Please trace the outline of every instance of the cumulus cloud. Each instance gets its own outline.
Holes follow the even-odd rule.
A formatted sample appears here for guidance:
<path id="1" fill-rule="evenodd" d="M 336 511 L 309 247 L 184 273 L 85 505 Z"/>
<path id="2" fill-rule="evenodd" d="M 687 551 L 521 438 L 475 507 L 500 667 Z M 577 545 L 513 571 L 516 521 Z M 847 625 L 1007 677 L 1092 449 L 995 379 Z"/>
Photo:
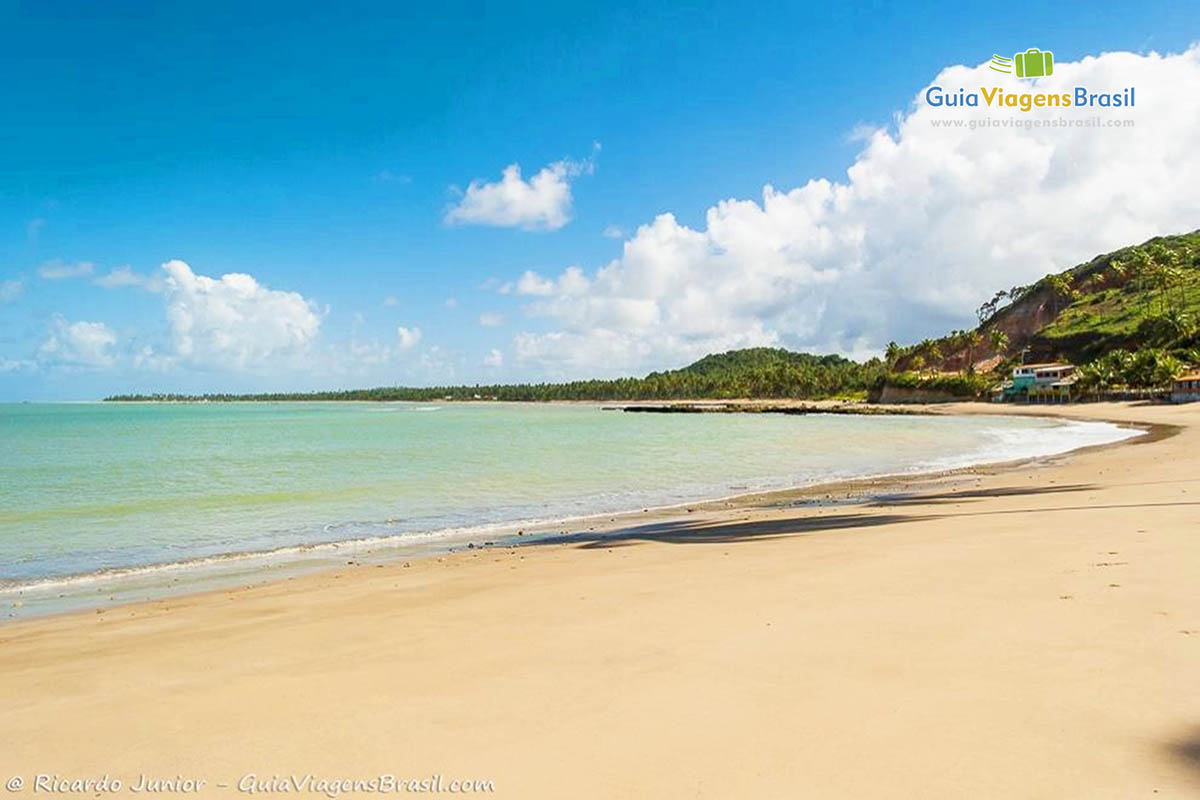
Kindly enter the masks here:
<path id="1" fill-rule="evenodd" d="M 8 280 L 0 281 L 0 304 L 4 304 L 15 301 L 23 292 L 24 287 L 23 281 L 19 279 Z"/>
<path id="2" fill-rule="evenodd" d="M 78 277 L 82 277 L 92 274 L 94 267 L 93 262 L 83 261 L 68 263 L 58 259 L 42 263 L 36 271 L 41 278 L 49 280 L 60 280 Z"/>
<path id="3" fill-rule="evenodd" d="M 493 348 L 484 357 L 482 361 L 483 365 L 490 368 L 498 368 L 504 365 L 504 355 L 500 350 Z"/>
<path id="4" fill-rule="evenodd" d="M 196 274 L 184 261 L 174 260 L 163 264 L 167 316 L 175 354 L 181 361 L 217 369 L 243 369 L 259 367 L 284 367 L 305 355 L 318 335 L 321 319 L 313 303 L 298 293 L 268 289 L 247 273 L 231 273 L 215 278 Z"/>
<path id="5" fill-rule="evenodd" d="M 402 351 L 412 350 L 422 339 L 422 331 L 417 327 L 410 328 L 402 326 L 397 326 L 397 332 L 398 348 Z"/>
<path id="6" fill-rule="evenodd" d="M 515 163 L 504 168 L 500 181 L 490 182 L 471 181 L 460 201 L 446 212 L 445 221 L 449 224 L 472 224 L 502 227 L 516 227 L 528 230 L 557 230 L 569 223 L 572 203 L 571 180 L 583 174 L 590 174 L 594 169 L 593 160 L 582 161 L 561 160 L 546 166 L 528 180 L 523 179 L 520 166 Z"/>
<path id="7" fill-rule="evenodd" d="M 321 335 L 323 314 L 312 300 L 297 292 L 271 289 L 249 274 L 233 273 L 212 277 L 197 273 L 185 261 L 175 260 L 162 264 L 161 275 L 144 276 L 124 266 L 93 279 L 96 284 L 107 287 L 140 287 L 161 293 L 167 329 L 161 338 L 118 335 L 104 323 L 86 321 L 72 322 L 58 314 L 32 360 L 0 359 L 0 372 L 58 368 L 129 369 L 167 373 L 195 370 L 223 373 L 243 372 L 263 379 L 324 376 L 323 380 L 352 377 L 371 381 L 396 378 L 395 369 L 400 366 L 409 380 L 452 375 L 461 364 L 461 356 L 434 346 L 422 349 L 423 335 L 420 327 L 397 326 L 394 337 L 360 339 L 359 335 L 367 320 L 361 313 L 354 314 L 348 339 L 326 342 Z M 20 291 L 0 282 L 0 293 Z"/>
<path id="8" fill-rule="evenodd" d="M 624 238 L 625 234 L 623 230 L 618 226 L 610 224 L 603 229 L 602 234 L 605 238 L 618 239 Z"/>
<path id="9" fill-rule="evenodd" d="M 478 322 L 480 326 L 487 327 L 498 327 L 504 324 L 505 318 L 503 314 L 496 312 L 485 312 L 479 315 Z"/>
<path id="10" fill-rule="evenodd" d="M 112 350 L 117 341 L 115 333 L 103 323 L 84 321 L 70 322 L 60 315 L 54 315 L 50 332 L 38 349 L 38 361 L 49 364 L 77 367 L 106 367 L 112 365 L 115 359 Z"/>
<path id="11" fill-rule="evenodd" d="M 1194 229 L 1200 216 L 1200 152 L 1194 146 L 1200 95 L 1178 88 L 1200 85 L 1200 48 L 1173 55 L 1114 53 L 1056 64 L 1054 75 L 1031 84 L 990 71 L 986 65 L 948 67 L 931 82 L 948 92 L 1000 85 L 1007 92 L 1117 91 L 1137 86 L 1137 105 L 1132 109 L 1044 109 L 930 108 L 921 90 L 892 126 L 859 134 L 864 145 L 843 180 L 815 179 L 788 191 L 766 185 L 759 199 L 725 199 L 708 208 L 703 227 L 686 227 L 668 212 L 639 227 L 615 260 L 589 274 L 572 266 L 555 278 L 528 272 L 509 290 L 532 297 L 526 313 L 548 320 L 549 331 L 520 333 L 513 342 L 517 361 L 563 373 L 626 372 L 677 364 L 687 359 L 733 347 L 776 344 L 861 355 L 880 351 L 888 340 L 910 341 L 973 321 L 972 308 L 999 288 L 1028 282 L 1102 252 L 1156 235 Z M 969 130 L 965 120 L 1086 118 L 1098 115 L 1103 119 L 1133 119 L 1133 127 L 1003 127 Z M 934 120 L 963 119 L 964 127 L 937 127 Z"/>

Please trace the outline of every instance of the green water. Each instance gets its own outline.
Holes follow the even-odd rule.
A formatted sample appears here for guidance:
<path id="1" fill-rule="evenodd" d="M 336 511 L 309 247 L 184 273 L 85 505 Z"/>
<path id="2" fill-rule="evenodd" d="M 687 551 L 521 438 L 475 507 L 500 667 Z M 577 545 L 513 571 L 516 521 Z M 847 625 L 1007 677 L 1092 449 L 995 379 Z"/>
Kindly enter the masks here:
<path id="1" fill-rule="evenodd" d="M 912 471 L 1059 452 L 1128 435 L 1111 425 L 1008 418 L 628 414 L 586 406 L 459 404 L 236 404 L 134 405 L 92 403 L 0 405 L 0 586 L 8 592 L 52 579 L 134 567 L 351 540 L 438 544 L 515 524 L 642 508 L 855 476 Z"/>

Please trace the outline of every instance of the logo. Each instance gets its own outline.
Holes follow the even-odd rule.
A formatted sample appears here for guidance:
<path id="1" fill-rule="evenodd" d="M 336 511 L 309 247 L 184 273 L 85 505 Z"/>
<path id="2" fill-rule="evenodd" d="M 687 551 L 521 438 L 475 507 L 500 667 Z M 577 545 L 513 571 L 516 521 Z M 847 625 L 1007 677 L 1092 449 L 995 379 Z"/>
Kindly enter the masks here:
<path id="1" fill-rule="evenodd" d="M 1008 74 L 1015 74 L 1019 78 L 1029 78 L 1044 77 L 1052 75 L 1054 66 L 1053 53 L 1049 51 L 1042 51 L 1036 48 L 1031 48 L 1023 53 L 1017 53 L 1011 58 L 994 54 L 989 65 L 992 70 Z"/>
<path id="2" fill-rule="evenodd" d="M 1056 92 L 1033 91 L 1033 87 L 1006 85 L 981 86 L 976 90 L 964 86 L 944 88 L 940 85 L 930 85 L 924 92 L 925 104 L 935 108 L 952 108 L 956 107 L 987 108 L 999 111 L 1010 109 L 1024 113 L 1054 109 L 1116 108 L 1135 108 L 1135 87 L 1131 86 L 1108 91 L 1091 91 L 1088 86 L 1063 86 L 1063 77 L 1045 83 L 1046 88 L 1058 88 Z M 1030 48 L 1011 57 L 994 54 L 988 66 L 991 70 L 1023 79 L 1043 78 L 1054 75 L 1054 57 L 1053 52 Z"/>

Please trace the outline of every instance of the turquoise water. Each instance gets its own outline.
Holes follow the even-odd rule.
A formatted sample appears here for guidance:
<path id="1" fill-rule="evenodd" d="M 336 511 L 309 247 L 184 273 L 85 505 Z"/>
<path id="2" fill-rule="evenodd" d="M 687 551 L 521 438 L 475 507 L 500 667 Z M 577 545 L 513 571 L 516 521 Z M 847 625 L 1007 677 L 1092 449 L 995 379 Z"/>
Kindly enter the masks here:
<path id="1" fill-rule="evenodd" d="M 147 565 L 194 562 L 233 554 L 270 551 L 300 552 L 314 545 L 351 541 L 393 545 L 440 545 L 523 524 L 635 509 L 857 476 L 908 472 L 1053 453 L 1128 436 L 1114 425 L 1011 418 L 628 414 L 589 406 L 458 404 L 234 404 L 136 405 L 86 403 L 0 405 L 0 444 L 4 453 L 0 498 L 0 590 L 8 595 L 38 586 L 67 586 L 73 576 L 119 573 Z"/>

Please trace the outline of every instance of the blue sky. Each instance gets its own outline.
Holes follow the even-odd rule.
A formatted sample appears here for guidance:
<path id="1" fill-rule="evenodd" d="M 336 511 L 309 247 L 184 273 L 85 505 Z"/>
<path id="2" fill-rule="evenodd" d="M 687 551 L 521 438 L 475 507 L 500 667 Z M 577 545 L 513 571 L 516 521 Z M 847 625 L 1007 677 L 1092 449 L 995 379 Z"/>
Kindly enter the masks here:
<path id="1" fill-rule="evenodd" d="M 687 231 L 711 230 L 710 211 L 723 198 L 761 202 L 766 184 L 786 192 L 817 178 L 846 182 L 846 170 L 869 148 L 869 130 L 888 129 L 942 69 L 1036 46 L 1052 47 L 1060 64 L 1111 51 L 1183 53 L 1195 37 L 1200 8 L 1182 3 L 876 4 L 462 4 L 93 4 L 0 2 L 0 136 L 0 399 L 82 398 L 123 390 L 268 389 L 573 377 L 673 366 L 709 346 L 765 342 L 866 354 L 887 340 L 856 322 L 819 324 L 801 294 L 709 331 L 702 323 L 723 296 L 697 297 L 691 319 L 668 328 L 662 299 L 629 289 L 652 270 L 624 252 L 639 230 L 666 212 Z M 181 259 L 196 276 L 251 275 L 269 316 L 297 310 L 268 291 L 297 294 L 312 313 L 286 332 L 258 333 L 253 318 L 230 317 L 230 334 L 277 344 L 229 351 L 210 287 L 162 289 L 162 263 Z M 484 191 L 515 163 L 525 182 L 545 168 L 555 190 L 516 218 L 497 216 L 485 193 L 474 213 L 452 214 L 473 180 Z M 905 316 L 890 338 L 914 337 L 968 321 L 971 303 L 947 304 Z M 1113 221 L 1116 230 L 1134 233 L 1177 221 L 1150 215 Z M 623 258 L 621 288 L 598 295 L 603 266 Z M 973 284 L 983 293 L 1013 283 L 1001 264 Z M 206 318 L 185 346 L 180 312 Z M 123 266 L 141 285 L 98 285 Z M 560 278 L 572 264 L 590 284 L 577 292 Z M 1084 239 L 1052 244 L 1065 253 L 1094 243 Z M 845 299 L 822 297 L 820 314 Z M 543 199 L 558 216 L 538 216 Z"/>

